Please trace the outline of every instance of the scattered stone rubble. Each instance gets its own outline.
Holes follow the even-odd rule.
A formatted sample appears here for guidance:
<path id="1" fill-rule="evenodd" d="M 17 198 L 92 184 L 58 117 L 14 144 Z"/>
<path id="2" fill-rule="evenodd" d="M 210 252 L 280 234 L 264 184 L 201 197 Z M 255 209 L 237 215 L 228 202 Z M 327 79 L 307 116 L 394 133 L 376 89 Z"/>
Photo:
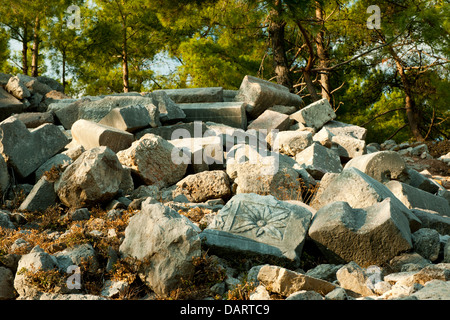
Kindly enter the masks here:
<path id="1" fill-rule="evenodd" d="M 102 218 L 90 219 L 91 211 L 99 205 L 108 210 L 107 219 L 116 219 L 126 211 L 133 212 L 117 250 L 110 249 L 106 270 L 112 270 L 117 259 L 131 257 L 142 263 L 137 275 L 146 287 L 160 297 L 167 297 L 186 280 L 194 276 L 193 258 L 201 257 L 203 249 L 216 259 L 227 275 L 226 279 L 210 288 L 210 296 L 223 295 L 245 281 L 254 283 L 248 298 L 252 300 L 282 299 L 293 300 L 426 299 L 450 299 L 450 186 L 448 176 L 433 176 L 423 167 L 417 167 L 415 159 L 432 159 L 449 165 L 449 154 L 433 159 L 425 144 L 387 142 L 366 144 L 366 128 L 339 122 L 333 109 L 325 98 L 305 107 L 301 98 L 279 85 L 246 75 L 239 90 L 225 90 L 221 87 L 166 90 L 71 99 L 57 82 L 45 77 L 16 76 L 1 74 L 0 99 L 0 183 L 3 206 L 0 212 L 0 228 L 13 231 L 28 226 L 24 212 L 44 212 L 58 202 L 68 210 L 62 218 L 102 225 Z M 94 295 L 75 289 L 62 288 L 58 293 L 44 292 L 27 282 L 23 271 L 65 270 L 89 258 L 94 272 L 99 266 L 96 250 L 91 244 L 60 247 L 50 253 L 20 238 L 9 248 L 0 250 L 0 299 L 91 300 L 114 298 L 131 285 L 126 281 L 106 280 L 100 294 Z M 181 208 L 195 208 L 209 211 L 200 220 L 192 221 L 177 211 Z M 244 257 L 254 262 L 239 274 L 227 263 Z M 107 236 L 95 230 L 90 233 L 94 237 L 117 237 L 116 230 L 110 229 Z M 15 196 L 20 188 L 25 196 L 19 207 L 15 207 Z M 71 234 L 49 230 L 49 236 L 64 238 Z M 326 263 L 311 265 L 311 255 Z"/>

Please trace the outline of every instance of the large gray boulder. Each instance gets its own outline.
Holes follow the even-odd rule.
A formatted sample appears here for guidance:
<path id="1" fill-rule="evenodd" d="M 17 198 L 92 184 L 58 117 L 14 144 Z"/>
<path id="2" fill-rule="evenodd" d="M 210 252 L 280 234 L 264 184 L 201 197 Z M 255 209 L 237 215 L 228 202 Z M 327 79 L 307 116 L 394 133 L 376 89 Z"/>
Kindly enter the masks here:
<path id="1" fill-rule="evenodd" d="M 331 181 L 324 186 L 320 186 L 315 196 L 310 205 L 317 210 L 328 204 L 338 201 L 342 201 L 346 202 L 353 208 L 364 208 L 369 207 L 388 198 L 391 198 L 392 205 L 399 209 L 406 217 L 409 221 L 411 231 L 413 232 L 419 229 L 421 224 L 420 220 L 384 185 L 356 168 L 351 167 L 343 170 L 338 176 L 332 177 Z"/>
<path id="2" fill-rule="evenodd" d="M 254 194 L 238 194 L 231 199 L 220 211 L 208 227 L 202 232 L 201 237 L 205 239 L 206 245 L 211 247 L 212 251 L 224 252 L 233 255 L 240 254 L 257 255 L 268 262 L 278 260 L 282 263 L 286 263 L 298 266 L 304 243 L 312 215 L 310 211 L 303 206 L 299 206 L 288 202 L 280 201 L 271 195 L 265 196 Z"/>
<path id="3" fill-rule="evenodd" d="M 316 212 L 308 233 L 311 238 L 331 261 L 342 263 L 353 261 L 362 266 L 379 265 L 393 258 L 401 252 L 412 248 L 411 235 L 408 221 L 403 213 L 389 197 L 383 201 L 362 209 L 353 209 L 347 202 L 335 202 L 325 206 Z"/>
<path id="4" fill-rule="evenodd" d="M 133 174 L 137 175 L 146 185 L 157 185 L 160 187 L 164 187 L 172 185 L 176 183 L 183 178 L 187 168 L 187 164 L 183 163 L 176 163 L 175 156 L 179 156 L 179 150 L 175 146 L 159 136 L 152 134 L 146 134 L 140 139 L 136 141 L 128 148 L 117 153 L 118 158 L 123 165 L 131 168 Z"/>
<path id="5" fill-rule="evenodd" d="M 235 98 L 235 101 L 241 101 L 247 104 L 246 110 L 250 115 L 251 117 L 256 118 L 260 115 L 267 109 L 275 105 L 295 106 L 298 107 L 303 106 L 303 102 L 300 96 L 290 93 L 288 88 L 281 85 L 257 78 L 252 76 L 246 75 L 241 84 L 238 92 Z"/>
<path id="6" fill-rule="evenodd" d="M 26 128 L 25 124 L 18 120 L 14 116 L 0 122 L 0 151 L 8 163 L 20 177 L 27 177 L 37 169 L 50 158 L 62 150 L 67 145 L 68 140 L 62 131 L 56 126 L 52 124 L 44 124 L 35 129 L 29 130 Z"/>
<path id="7" fill-rule="evenodd" d="M 427 192 L 398 181 L 391 181 L 386 184 L 386 186 L 404 205 L 410 209 L 415 208 L 430 210 L 437 212 L 441 215 L 444 216 L 450 217 L 450 206 L 448 202 L 445 198 L 431 194 Z"/>
<path id="8" fill-rule="evenodd" d="M 132 257 L 144 262 L 139 274 L 144 283 L 160 296 L 167 296 L 173 290 L 180 286 L 182 279 L 188 280 L 194 275 L 194 267 L 192 259 L 201 255 L 201 245 L 198 233 L 199 229 L 192 224 L 186 217 L 180 215 L 172 209 L 159 203 L 153 203 L 148 199 L 142 203 L 142 210 L 131 218 L 125 232 L 125 237 L 119 249 L 120 253 L 123 257 Z"/>
<path id="9" fill-rule="evenodd" d="M 106 147 L 98 147 L 86 151 L 63 172 L 58 180 L 55 184 L 55 190 L 62 203 L 69 207 L 80 208 L 87 206 L 91 206 L 112 200 L 119 190 L 123 176 L 123 168 L 116 155 L 112 150 Z"/>
<path id="10" fill-rule="evenodd" d="M 1 121 L 9 117 L 13 114 L 22 112 L 24 108 L 24 104 L 15 97 L 6 91 L 0 85 L 0 121 Z"/>
<path id="11" fill-rule="evenodd" d="M 295 131 L 283 131 L 276 133 L 268 134 L 266 138 L 267 143 L 270 145 L 272 150 L 277 150 L 281 153 L 294 157 L 299 153 L 304 150 L 308 147 L 313 143 L 313 137 L 310 131 L 304 131 L 299 130 Z"/>
<path id="12" fill-rule="evenodd" d="M 158 90 L 146 95 L 151 97 L 154 105 L 158 107 L 160 115 L 161 122 L 165 122 L 177 120 L 181 120 L 186 118 L 186 116 L 182 109 L 173 101 L 165 91 L 162 90 Z"/>

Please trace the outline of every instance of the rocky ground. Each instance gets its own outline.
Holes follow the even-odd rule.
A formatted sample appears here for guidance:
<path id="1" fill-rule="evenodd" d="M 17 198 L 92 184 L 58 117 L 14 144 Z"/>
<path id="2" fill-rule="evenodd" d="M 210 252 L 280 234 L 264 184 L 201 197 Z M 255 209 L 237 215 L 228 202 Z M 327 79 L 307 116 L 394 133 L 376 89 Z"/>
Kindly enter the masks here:
<path id="1" fill-rule="evenodd" d="M 168 90 L 73 99 L 63 94 L 61 86 L 50 78 L 0 74 L 0 185 L 2 200 L 0 215 L 0 300 L 206 299 L 295 300 L 329 300 L 450 299 L 450 141 L 419 143 L 387 141 L 380 145 L 365 142 L 366 129 L 339 121 L 326 99 L 305 106 L 299 97 L 274 84 L 247 76 L 238 91 L 211 88 Z"/>

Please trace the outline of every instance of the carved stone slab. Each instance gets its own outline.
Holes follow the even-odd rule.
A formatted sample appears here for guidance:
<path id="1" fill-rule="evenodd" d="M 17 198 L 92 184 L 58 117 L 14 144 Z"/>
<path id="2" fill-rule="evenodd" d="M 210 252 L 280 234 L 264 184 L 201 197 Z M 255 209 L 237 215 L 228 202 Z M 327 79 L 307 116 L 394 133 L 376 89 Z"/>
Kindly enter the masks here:
<path id="1" fill-rule="evenodd" d="M 265 196 L 251 193 L 247 194 L 238 194 L 228 201 L 208 227 L 200 234 L 206 240 L 206 244 L 216 249 L 222 249 L 233 252 L 244 252 L 279 258 L 298 264 L 306 235 L 313 214 L 307 208 L 283 201 L 279 201 L 271 195 Z"/>

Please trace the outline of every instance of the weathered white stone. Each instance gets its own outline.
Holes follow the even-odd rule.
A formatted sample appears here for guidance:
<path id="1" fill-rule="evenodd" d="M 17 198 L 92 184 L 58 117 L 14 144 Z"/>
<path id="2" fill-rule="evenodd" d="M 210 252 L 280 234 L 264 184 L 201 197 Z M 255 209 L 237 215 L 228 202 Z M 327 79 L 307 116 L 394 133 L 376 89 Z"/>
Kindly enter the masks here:
<path id="1" fill-rule="evenodd" d="M 421 289 L 415 292 L 412 296 L 413 296 L 420 300 L 450 300 L 450 281 L 433 280 L 429 282 Z"/>
<path id="2" fill-rule="evenodd" d="M 310 291 L 303 290 L 292 293 L 284 300 L 324 300 L 324 297 L 320 294 L 314 291 Z"/>
<path id="3" fill-rule="evenodd" d="M 336 118 L 336 115 L 333 109 L 329 103 L 327 99 L 321 99 L 296 112 L 290 116 L 290 118 L 308 127 L 315 128 L 313 129 L 318 130 L 322 128 L 324 124 Z"/>
<path id="4" fill-rule="evenodd" d="M 175 159 L 173 158 L 172 154 L 179 156 L 179 149 L 172 144 L 160 137 L 152 134 L 145 134 L 140 140 L 133 142 L 130 148 L 118 152 L 117 155 L 121 163 L 131 169 L 133 174 L 135 174 L 147 184 L 151 185 L 155 184 L 161 187 L 169 186 L 176 183 L 183 178 L 187 168 L 187 164 L 183 163 L 175 163 Z"/>
<path id="5" fill-rule="evenodd" d="M 282 160 L 282 154 L 254 149 L 252 146 L 240 144 L 232 148 L 227 155 L 227 163 L 226 172 L 234 184 L 232 188 L 235 193 L 255 193 L 263 195 L 270 194 L 281 200 L 302 200 L 299 173 L 288 164 Z"/>
<path id="6" fill-rule="evenodd" d="M 316 179 L 321 179 L 325 173 L 339 173 L 342 171 L 342 167 L 341 162 L 339 156 L 335 151 L 322 146 L 318 143 L 313 143 L 313 144 L 295 156 L 295 160 L 300 164 L 304 165 L 305 169 Z"/>
<path id="7" fill-rule="evenodd" d="M 340 287 L 358 294 L 364 296 L 370 296 L 375 295 L 374 291 L 367 286 L 368 277 L 364 269 L 360 267 L 357 263 L 352 261 L 339 269 L 336 274 Z"/>
<path id="8" fill-rule="evenodd" d="M 14 280 L 14 287 L 20 296 L 29 297 L 33 297 L 39 295 L 40 291 L 37 289 L 29 285 L 27 281 L 25 272 L 36 272 L 41 270 L 46 271 L 50 270 L 57 269 L 57 264 L 56 259 L 44 251 L 38 246 L 36 246 L 29 253 L 22 256 L 18 263 L 17 270 Z"/>
<path id="9" fill-rule="evenodd" d="M 166 296 L 181 284 L 181 278 L 188 280 L 194 275 L 194 266 L 191 258 L 199 257 L 201 253 L 199 231 L 186 217 L 180 215 L 173 210 L 159 203 L 152 204 L 149 198 L 142 205 L 142 210 L 131 218 L 125 232 L 125 238 L 119 248 L 121 255 L 125 257 L 129 256 L 147 262 L 139 272 L 141 278 L 157 295 Z"/>
<path id="10" fill-rule="evenodd" d="M 381 264 L 391 259 L 401 252 L 412 248 L 411 235 L 408 221 L 403 214 L 388 197 L 382 202 L 363 209 L 353 209 L 345 202 L 335 202 L 325 206 L 316 212 L 308 233 L 311 238 L 331 261 L 335 260 L 339 263 L 353 261 L 364 267 Z"/>
<path id="11" fill-rule="evenodd" d="M 364 140 L 365 140 L 367 132 L 367 129 L 366 129 L 362 127 L 333 120 L 328 122 L 322 126 L 327 129 L 329 131 L 334 135 L 340 135 L 349 136 L 357 139 Z"/>
<path id="12" fill-rule="evenodd" d="M 321 145 L 325 147 L 330 148 L 332 147 L 332 139 L 334 135 L 331 131 L 324 127 L 323 128 L 313 135 L 313 141 L 316 142 L 320 143 Z"/>
<path id="13" fill-rule="evenodd" d="M 90 243 L 85 243 L 69 248 L 63 250 L 58 252 L 53 255 L 56 259 L 58 264 L 59 269 L 63 272 L 67 272 L 68 267 L 72 265 L 80 266 L 82 262 L 86 263 L 90 272 L 97 272 L 98 266 L 99 268 L 99 263 L 97 259 L 97 255 L 94 249 Z"/>
<path id="14" fill-rule="evenodd" d="M 98 122 L 101 124 L 119 129 L 124 131 L 131 132 L 131 133 L 150 126 L 152 121 L 149 111 L 145 106 L 141 105 L 132 105 L 121 108 L 114 108 L 103 118 Z"/>
<path id="15" fill-rule="evenodd" d="M 275 258 L 298 265 L 306 235 L 312 215 L 306 208 L 278 200 L 272 196 L 263 196 L 255 194 L 238 194 L 231 199 L 219 212 L 212 223 L 202 232 L 201 236 L 206 239 L 206 244 L 214 250 L 236 253 L 256 254 L 271 258 Z"/>
<path id="16" fill-rule="evenodd" d="M 336 285 L 323 280 L 318 279 L 277 266 L 269 265 L 264 265 L 258 274 L 258 280 L 271 292 L 277 293 L 283 296 L 289 296 L 295 292 L 303 290 L 314 291 L 322 295 L 325 295 L 336 289 Z"/>
<path id="17" fill-rule="evenodd" d="M 134 135 L 128 132 L 120 129 L 86 120 L 80 119 L 73 124 L 71 132 L 74 140 L 88 150 L 96 147 L 105 146 L 116 152 L 129 148 L 134 141 Z"/>
<path id="18" fill-rule="evenodd" d="M 247 111 L 253 118 L 257 118 L 261 114 L 267 109 L 275 105 L 295 106 L 299 107 L 303 105 L 303 102 L 300 96 L 290 93 L 287 87 L 264 80 L 252 76 L 246 75 L 241 84 L 238 93 L 235 98 L 235 101 L 244 101 L 247 105 Z"/>
<path id="19" fill-rule="evenodd" d="M 339 156 L 344 159 L 350 159 L 354 158 L 359 157 L 366 153 L 366 145 L 365 141 L 351 137 L 343 135 L 336 135 L 332 137 L 332 149 L 336 150 Z"/>
<path id="20" fill-rule="evenodd" d="M 11 94 L 18 99 L 22 100 L 23 99 L 28 98 L 32 95 L 31 94 L 27 87 L 17 76 L 12 76 L 9 80 L 5 88 Z"/>
<path id="21" fill-rule="evenodd" d="M 209 199 L 228 198 L 231 194 L 229 179 L 226 173 L 223 171 L 215 170 L 217 171 L 207 171 L 187 176 L 176 184 L 177 188 L 176 193 L 184 194 L 190 202 L 204 202 Z"/>
<path id="22" fill-rule="evenodd" d="M 406 164 L 402 157 L 397 152 L 391 151 L 381 151 L 360 156 L 350 160 L 345 166 L 346 169 L 351 167 L 356 168 L 378 181 L 384 183 L 388 182 L 393 179 L 396 180 L 403 179 L 406 175 Z"/>
<path id="23" fill-rule="evenodd" d="M 15 171 L 21 177 L 27 177 L 42 165 L 46 161 L 63 149 L 68 142 L 67 138 L 58 127 L 52 124 L 45 124 L 29 131 L 22 122 L 13 117 L 10 117 L 0 123 L 0 151 L 7 162 Z"/>
<path id="24" fill-rule="evenodd" d="M 97 147 L 89 150 L 85 152 L 75 161 L 67 167 L 55 184 L 55 189 L 61 201 L 67 206 L 77 208 L 94 205 L 100 203 L 109 201 L 116 195 L 119 190 L 123 175 L 123 171 L 122 166 L 115 153 L 106 147 Z"/>
<path id="25" fill-rule="evenodd" d="M 284 154 L 295 157 L 299 153 L 309 147 L 313 142 L 311 133 L 307 131 L 283 131 L 276 133 L 269 133 L 266 138 L 267 143 L 269 144 L 272 150 L 275 149 Z"/>
<path id="26" fill-rule="evenodd" d="M 247 128 L 251 130 L 262 130 L 260 129 L 266 130 L 267 133 L 273 130 L 283 131 L 288 129 L 290 125 L 290 121 L 289 116 L 275 111 L 269 110 L 265 110 L 261 115 L 249 124 Z"/>

